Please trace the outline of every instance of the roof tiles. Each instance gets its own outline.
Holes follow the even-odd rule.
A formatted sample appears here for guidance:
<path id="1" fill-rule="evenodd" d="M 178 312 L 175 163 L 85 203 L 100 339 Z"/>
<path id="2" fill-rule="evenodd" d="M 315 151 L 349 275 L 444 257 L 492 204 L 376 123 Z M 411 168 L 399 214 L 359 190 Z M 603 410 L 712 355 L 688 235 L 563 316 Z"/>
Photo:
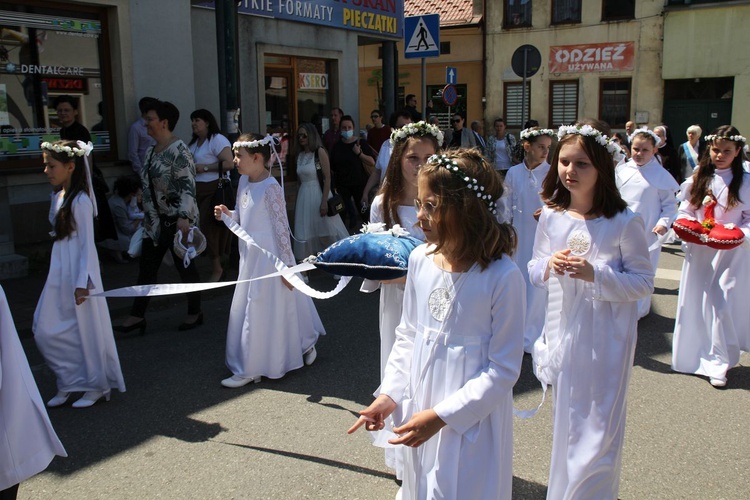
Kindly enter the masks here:
<path id="1" fill-rule="evenodd" d="M 478 23 L 482 16 L 474 16 L 473 11 L 473 0 L 404 0 L 404 6 L 405 16 L 411 16 L 423 14 L 440 14 L 440 23 L 442 27 L 449 26 L 457 26 Z"/>

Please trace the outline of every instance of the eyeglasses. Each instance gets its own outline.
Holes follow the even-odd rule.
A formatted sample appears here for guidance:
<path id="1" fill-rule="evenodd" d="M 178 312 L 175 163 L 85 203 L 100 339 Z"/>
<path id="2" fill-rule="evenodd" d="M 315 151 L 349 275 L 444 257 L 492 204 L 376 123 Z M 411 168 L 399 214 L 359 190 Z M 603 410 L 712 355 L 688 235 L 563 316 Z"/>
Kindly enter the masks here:
<path id="1" fill-rule="evenodd" d="M 414 206 L 418 213 L 423 210 L 427 218 L 427 220 L 431 221 L 435 212 L 438 206 L 430 202 L 422 202 L 418 199 L 414 199 Z"/>

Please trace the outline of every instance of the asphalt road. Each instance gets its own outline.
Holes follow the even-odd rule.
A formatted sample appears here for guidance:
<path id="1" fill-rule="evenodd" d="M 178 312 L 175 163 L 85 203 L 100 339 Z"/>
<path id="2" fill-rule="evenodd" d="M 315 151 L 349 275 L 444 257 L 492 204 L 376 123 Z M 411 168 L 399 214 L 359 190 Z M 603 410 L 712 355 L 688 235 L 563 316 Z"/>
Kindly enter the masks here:
<path id="1" fill-rule="evenodd" d="M 267 380 L 238 389 L 223 389 L 218 382 L 229 374 L 224 365 L 225 328 L 231 296 L 229 289 L 206 293 L 203 306 L 207 322 L 201 327 L 184 333 L 176 330 L 184 312 L 184 301 L 162 300 L 149 312 L 147 335 L 120 337 L 117 343 L 127 388 L 124 394 L 114 393 L 112 400 L 81 411 L 68 407 L 50 410 L 50 417 L 70 457 L 55 459 L 47 470 L 21 485 L 19 499 L 214 499 L 392 499 L 398 489 L 389 470 L 384 467 L 382 450 L 372 446 L 365 431 L 348 437 L 345 432 L 378 385 L 378 295 L 359 293 L 354 282 L 337 298 L 316 302 L 328 333 L 319 343 L 316 364 L 293 372 L 280 380 Z M 750 355 L 744 353 L 739 367 L 730 370 L 728 387 L 716 390 L 703 378 L 670 372 L 671 340 L 682 254 L 676 245 L 664 249 L 651 314 L 640 321 L 638 347 L 629 395 L 629 407 L 620 499 L 744 499 L 750 497 Z M 514 499 L 542 499 L 545 495 L 551 445 L 551 405 L 548 401 L 534 419 L 514 421 Z M 517 407 L 526 409 L 537 406 L 542 394 L 526 357 L 514 400 Z M 55 394 L 54 375 L 44 364 L 31 338 L 22 338 L 44 400 Z M 312 275 L 311 283 L 320 289 L 332 289 L 334 281 L 322 273 Z M 111 301 L 114 319 L 125 316 L 126 301 Z"/>

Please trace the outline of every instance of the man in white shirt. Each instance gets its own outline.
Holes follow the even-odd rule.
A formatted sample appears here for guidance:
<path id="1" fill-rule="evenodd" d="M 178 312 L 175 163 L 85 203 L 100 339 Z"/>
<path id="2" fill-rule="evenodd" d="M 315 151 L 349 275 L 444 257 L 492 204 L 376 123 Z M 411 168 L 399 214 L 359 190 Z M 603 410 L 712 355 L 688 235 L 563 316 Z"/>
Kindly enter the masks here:
<path id="1" fill-rule="evenodd" d="M 155 140 L 147 133 L 145 121 L 143 117 L 145 107 L 157 99 L 150 97 L 143 97 L 139 102 L 139 109 L 141 113 L 141 117 L 132 124 L 129 130 L 128 137 L 128 159 L 130 160 L 132 168 L 135 173 L 140 174 L 144 164 L 146 152 L 151 145 L 155 144 Z"/>

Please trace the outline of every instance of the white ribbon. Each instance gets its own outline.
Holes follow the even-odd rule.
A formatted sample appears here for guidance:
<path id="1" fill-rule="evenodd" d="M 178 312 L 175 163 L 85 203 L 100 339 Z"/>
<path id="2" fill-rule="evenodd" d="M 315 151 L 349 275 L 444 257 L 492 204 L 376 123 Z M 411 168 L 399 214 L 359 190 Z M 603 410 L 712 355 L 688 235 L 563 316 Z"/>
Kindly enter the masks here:
<path id="1" fill-rule="evenodd" d="M 226 214 L 222 214 L 222 219 L 229 229 L 248 245 L 254 247 L 265 255 L 276 267 L 277 271 L 266 275 L 245 280 L 205 283 L 183 284 L 161 284 L 139 285 L 111 290 L 90 295 L 90 297 L 115 297 L 156 296 L 179 294 L 208 290 L 275 277 L 282 276 L 295 288 L 306 295 L 318 299 L 328 299 L 340 293 L 348 284 L 352 280 L 350 276 L 341 277 L 334 289 L 328 292 L 320 292 L 307 285 L 296 273 L 315 269 L 314 264 L 304 263 L 289 268 L 277 257 L 258 245 L 246 231 Z"/>
<path id="2" fill-rule="evenodd" d="M 182 248 L 185 248 L 185 253 L 183 259 L 183 264 L 185 268 L 189 267 L 191 260 L 195 258 L 198 254 L 195 248 L 192 244 L 194 237 L 194 227 L 191 227 L 188 232 L 187 237 L 187 245 Z M 182 243 L 181 241 L 179 243 L 182 247 Z"/>
<path id="3" fill-rule="evenodd" d="M 93 213 L 94 217 L 98 217 L 98 210 L 96 201 L 96 197 L 94 192 L 92 178 L 92 172 L 91 168 L 89 164 L 88 158 L 94 148 L 92 143 L 90 141 L 86 143 L 80 140 L 76 142 L 80 149 L 84 151 L 84 163 L 86 168 L 86 172 L 89 195 L 93 205 Z"/>

